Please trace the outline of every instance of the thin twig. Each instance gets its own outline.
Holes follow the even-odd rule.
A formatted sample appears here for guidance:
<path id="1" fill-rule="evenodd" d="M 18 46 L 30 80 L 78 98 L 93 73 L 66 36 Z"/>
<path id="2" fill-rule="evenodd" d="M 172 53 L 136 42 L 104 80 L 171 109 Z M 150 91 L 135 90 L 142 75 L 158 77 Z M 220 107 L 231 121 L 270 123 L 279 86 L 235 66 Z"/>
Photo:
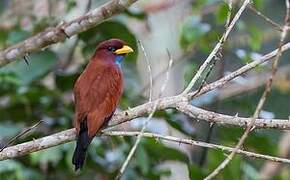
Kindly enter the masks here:
<path id="1" fill-rule="evenodd" d="M 74 42 L 70 49 L 70 50 L 64 61 L 64 63 L 61 67 L 62 70 L 67 69 L 67 68 L 71 63 L 73 59 L 76 47 L 78 46 L 80 39 L 78 35 Z M 87 4 L 85 8 L 83 16 L 84 15 L 91 9 L 92 0 L 87 0 Z"/>
<path id="2" fill-rule="evenodd" d="M 253 60 L 252 62 L 247 64 L 235 71 L 220 79 L 219 80 L 205 86 L 201 89 L 199 93 L 196 92 L 198 91 L 191 92 L 186 95 L 188 96 L 187 98 L 191 99 L 195 97 L 199 96 L 219 87 L 221 87 L 228 82 L 235 78 L 252 69 L 264 63 L 273 58 L 277 55 L 278 49 L 275 49 L 275 50 L 258 58 L 254 59 Z M 283 52 L 286 50 L 290 49 L 290 43 L 288 43 L 283 45 L 281 51 Z"/>
<path id="3" fill-rule="evenodd" d="M 230 24 L 221 38 L 209 55 L 202 65 L 201 66 L 198 71 L 192 79 L 188 86 L 186 88 L 182 93 L 183 95 L 186 94 L 191 91 L 196 82 L 200 77 L 212 60 L 220 50 L 222 46 L 228 37 L 229 34 L 232 30 L 234 26 L 240 17 L 242 13 L 245 9 L 248 4 L 249 4 L 250 0 L 245 0 L 243 3 L 243 4 L 239 10 L 234 17 Z"/>
<path id="4" fill-rule="evenodd" d="M 215 55 L 214 55 L 212 64 L 210 64 L 209 69 L 209 70 L 202 81 L 201 85 L 200 86 L 197 91 L 197 93 L 199 93 L 201 89 L 202 89 L 205 84 L 207 80 L 207 79 L 212 71 L 217 61 L 221 60 L 222 56 L 223 44 L 221 44 L 221 45 L 218 52 L 217 51 Z M 225 26 L 226 29 L 230 27 L 229 26 L 231 22 L 232 6 L 232 0 L 228 0 L 228 2 L 229 12 L 228 12 L 226 21 Z M 225 41 L 227 39 L 224 39 L 224 43 Z"/>
<path id="5" fill-rule="evenodd" d="M 273 28 L 277 30 L 282 32 L 283 28 L 277 23 L 272 20 L 266 16 L 258 10 L 251 4 L 249 4 L 248 8 L 258 16 L 260 17 L 268 23 L 273 26 Z"/>
<path id="6" fill-rule="evenodd" d="M 154 105 L 153 110 L 149 115 L 144 124 L 141 130 L 141 132 L 137 137 L 137 139 L 134 144 L 129 153 L 120 170 L 118 174 L 115 178 L 116 179 L 120 179 L 120 178 L 123 174 L 125 171 L 125 170 L 133 156 L 142 138 L 142 135 L 145 131 L 149 122 L 153 116 L 157 109 L 157 105 L 159 104 L 159 101 L 157 100 Z M 167 68 L 166 78 L 161 88 L 160 92 L 158 96 L 158 100 L 160 98 L 165 90 L 166 87 L 169 79 L 170 71 L 173 61 L 173 60 L 169 51 L 167 50 L 168 55 L 169 59 L 168 70 Z M 149 65 L 148 66 L 149 68 Z"/>
<path id="7" fill-rule="evenodd" d="M 42 123 L 45 121 L 41 120 L 32 126 L 24 130 L 15 136 L 11 138 L 10 139 L 1 149 L 0 152 L 1 152 L 6 148 L 12 144 L 16 141 L 21 137 L 28 133 L 29 132 L 34 129 Z"/>
<path id="8" fill-rule="evenodd" d="M 214 59 L 212 63 L 209 67 L 209 69 L 201 83 L 200 87 L 198 88 L 197 93 L 199 93 L 206 83 L 207 80 L 215 65 L 217 61 L 221 59 L 220 57 L 222 56 L 221 53 L 217 53 L 217 54 Z"/>
<path id="9" fill-rule="evenodd" d="M 139 39 L 138 42 L 142 51 L 144 55 L 147 66 L 149 77 L 149 102 L 153 101 L 152 100 L 153 90 L 153 77 L 151 64 L 148 57 L 144 47 L 141 41 Z"/>
<path id="10" fill-rule="evenodd" d="M 194 56 L 195 52 L 194 50 L 189 50 L 189 51 L 176 58 L 173 60 L 172 69 L 177 65 L 178 65 L 184 62 L 185 61 L 189 60 L 190 58 Z M 153 84 L 165 74 L 166 74 L 167 70 L 167 67 L 165 68 L 157 74 L 154 76 L 153 77 Z M 150 87 L 150 83 L 146 83 L 137 94 L 142 94 Z"/>
<path id="11" fill-rule="evenodd" d="M 236 153 L 242 146 L 249 134 L 255 127 L 255 119 L 258 118 L 264 104 L 269 93 L 270 93 L 273 81 L 273 79 L 277 71 L 278 64 L 280 57 L 282 54 L 282 46 L 283 44 L 288 31 L 289 21 L 289 10 L 290 12 L 289 0 L 286 0 L 286 10 L 285 23 L 278 46 L 278 51 L 276 56 L 272 64 L 272 71 L 271 75 L 268 80 L 264 91 L 260 99 L 255 111 L 252 119 L 249 125 L 247 126 L 246 130 L 240 139 L 234 150 L 231 153 L 214 171 L 205 178 L 205 180 L 209 180 L 213 178 L 219 174 L 229 163 L 232 160 Z"/>
<path id="12" fill-rule="evenodd" d="M 262 180 L 270 179 L 274 179 L 273 176 L 274 176 L 284 167 L 283 164 L 279 163 L 276 163 L 271 161 L 267 161 L 260 169 L 258 178 Z M 290 143 L 289 138 L 290 140 L 290 131 L 287 131 L 283 133 L 283 134 L 280 138 L 278 145 L 278 153 L 280 157 L 285 158 L 289 157 Z"/>
<path id="13" fill-rule="evenodd" d="M 209 68 L 209 70 L 206 75 L 197 91 L 198 94 L 203 87 L 206 82 L 207 79 L 214 67 L 217 61 L 221 59 L 222 55 L 222 47 L 224 46 L 221 46 L 219 52 L 217 52 L 212 63 Z M 226 21 L 225 26 L 226 30 L 229 26 L 231 21 L 232 8 L 232 4 L 233 4 L 232 0 L 228 0 L 227 2 L 228 4 L 229 10 L 228 12 Z M 209 143 L 213 132 L 214 124 L 215 123 L 209 122 L 209 129 L 207 133 L 206 142 Z M 201 157 L 199 163 L 200 167 L 202 167 L 206 159 L 207 153 L 208 148 L 204 148 L 201 154 Z M 223 72 L 222 73 L 223 75 Z"/>
<path id="14" fill-rule="evenodd" d="M 253 92 L 262 86 L 264 86 L 267 82 L 268 78 L 272 72 L 265 69 L 265 72 L 260 72 L 260 71 L 255 73 L 250 76 L 245 76 L 245 78 L 247 82 L 242 84 L 238 83 L 229 83 L 225 88 L 219 89 L 217 94 L 215 98 L 217 100 L 222 100 L 244 94 L 246 93 Z M 290 65 L 286 65 L 284 66 L 279 68 L 275 76 L 275 80 L 277 80 L 276 86 L 279 87 L 279 82 L 284 81 L 286 81 L 287 75 L 288 74 L 290 74 Z"/>
<path id="15" fill-rule="evenodd" d="M 185 139 L 172 136 L 149 133 L 145 132 L 142 136 L 144 137 L 151 138 L 160 139 L 173 142 L 191 145 L 197 146 L 214 149 L 229 152 L 231 152 L 235 149 L 230 147 L 215 144 L 198 141 L 190 139 Z M 244 155 L 248 157 L 252 157 L 257 158 L 268 160 L 276 162 L 286 163 L 290 163 L 289 159 L 282 158 L 266 155 L 251 152 L 242 150 L 238 150 L 238 154 Z M 119 131 L 105 131 L 104 130 L 103 135 L 112 136 L 137 136 L 141 134 L 141 132 L 137 132 Z"/>

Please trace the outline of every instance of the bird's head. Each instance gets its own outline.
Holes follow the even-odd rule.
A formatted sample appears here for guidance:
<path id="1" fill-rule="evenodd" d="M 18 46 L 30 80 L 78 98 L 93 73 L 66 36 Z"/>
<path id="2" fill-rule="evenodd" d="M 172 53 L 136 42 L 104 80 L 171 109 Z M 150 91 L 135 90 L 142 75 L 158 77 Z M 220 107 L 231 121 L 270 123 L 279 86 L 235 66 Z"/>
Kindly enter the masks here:
<path id="1" fill-rule="evenodd" d="M 129 46 L 123 41 L 119 39 L 109 39 L 111 40 L 104 41 L 99 44 L 96 49 L 95 56 L 96 57 L 99 59 L 107 61 L 112 61 L 113 59 L 114 63 L 115 63 L 119 65 L 127 54 L 133 52 L 133 49 Z"/>

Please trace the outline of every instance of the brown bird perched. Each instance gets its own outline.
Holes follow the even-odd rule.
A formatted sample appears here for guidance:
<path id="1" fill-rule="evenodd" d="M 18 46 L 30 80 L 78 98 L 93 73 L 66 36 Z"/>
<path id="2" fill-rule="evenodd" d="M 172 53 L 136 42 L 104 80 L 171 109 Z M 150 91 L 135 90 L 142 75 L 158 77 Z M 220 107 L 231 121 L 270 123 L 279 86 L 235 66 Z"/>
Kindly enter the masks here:
<path id="1" fill-rule="evenodd" d="M 121 63 L 126 54 L 133 52 L 133 49 L 125 44 L 122 40 L 116 39 L 110 39 L 99 44 L 96 49 L 95 53 L 83 72 L 77 80 L 74 86 L 75 110 L 75 114 L 74 127 L 76 128 L 77 134 L 76 147 L 73 156 L 72 162 L 75 166 L 75 170 L 82 168 L 85 160 L 87 149 L 93 138 L 97 133 L 111 118 L 118 104 L 123 91 L 123 77 L 121 69 Z"/>

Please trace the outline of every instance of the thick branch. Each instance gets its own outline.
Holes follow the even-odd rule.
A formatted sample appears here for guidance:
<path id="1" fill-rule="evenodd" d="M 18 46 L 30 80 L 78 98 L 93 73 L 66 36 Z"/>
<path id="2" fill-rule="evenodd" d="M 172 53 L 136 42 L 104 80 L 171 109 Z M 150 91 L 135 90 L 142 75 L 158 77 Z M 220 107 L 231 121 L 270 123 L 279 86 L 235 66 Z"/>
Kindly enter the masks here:
<path id="1" fill-rule="evenodd" d="M 0 155 L 0 160 L 3 160 L 16 157 L 25 155 L 29 153 L 37 151 L 48 148 L 52 146 L 62 144 L 74 140 L 75 136 L 75 129 L 71 129 L 66 131 L 42 138 L 28 142 L 20 144 L 10 147 L 6 148 Z M 219 145 L 208 143 L 193 140 L 189 139 L 184 139 L 171 136 L 165 136 L 158 134 L 148 133 L 144 133 L 143 136 L 149 138 L 161 139 L 163 140 L 186 144 L 210 148 L 224 151 L 229 152 L 233 151 L 234 148 Z M 238 150 L 237 153 L 250 157 L 265 159 L 270 161 L 286 163 L 290 163 L 290 160 L 282 158 L 265 155 L 260 154 L 246 151 L 242 150 Z M 141 132 L 134 132 L 112 131 L 106 131 L 102 134 L 109 136 L 138 136 Z M 63 140 L 66 139 L 66 140 L 59 143 L 59 140 Z"/>
<path id="2" fill-rule="evenodd" d="M 126 9 L 132 4 L 138 0 L 113 0 L 98 8 L 93 10 L 85 15 L 75 19 L 69 22 L 65 22 L 54 28 L 49 28 L 42 32 L 24 41 L 10 47 L 0 52 L 0 66 L 4 66 L 4 65 L 13 61 L 18 58 L 21 58 L 30 53 L 46 47 L 49 45 L 65 40 L 67 36 L 70 37 L 93 27 L 107 19 L 115 15 L 120 13 Z"/>
<path id="3" fill-rule="evenodd" d="M 51 147 L 66 143 L 75 140 L 75 129 L 70 129 L 65 131 L 64 131 L 48 136 L 28 142 L 17 145 L 10 147 L 8 147 L 1 152 L 0 153 L 0 160 L 3 160 L 25 155 L 34 152 Z M 179 101 L 178 96 L 171 98 L 164 98 L 159 101 L 162 106 L 158 105 L 158 108 L 162 108 L 165 109 L 171 107 L 171 108 L 175 107 L 175 103 L 177 109 L 186 114 L 190 116 L 198 119 L 205 120 L 211 122 L 215 122 L 221 124 L 227 124 L 239 126 L 246 127 L 251 120 L 251 118 L 244 118 L 232 116 L 225 115 L 204 110 L 193 106 L 183 102 L 179 103 L 174 101 Z M 154 103 L 147 103 L 121 113 L 117 113 L 109 124 L 111 126 L 125 122 L 137 117 L 150 113 L 153 109 Z M 290 129 L 290 121 L 286 120 L 278 119 L 256 119 L 255 124 L 257 128 L 269 128 L 286 129 Z"/>
<path id="4" fill-rule="evenodd" d="M 252 118 L 247 118 L 235 116 L 231 116 L 213 112 L 204 110 L 188 104 L 186 103 L 180 103 L 177 105 L 177 109 L 182 112 L 192 117 L 200 120 L 204 120 L 209 122 L 216 123 L 224 125 L 231 125 L 243 127 L 247 127 L 247 125 L 251 122 Z M 256 128 L 270 128 L 279 129 L 283 130 L 290 129 L 290 122 L 289 120 L 277 119 L 257 119 L 256 118 L 255 123 Z"/>
<path id="5" fill-rule="evenodd" d="M 195 96 L 201 95 L 223 85 L 238 76 L 271 59 L 277 54 L 277 50 L 275 50 L 246 65 L 234 72 L 217 81 L 206 86 L 197 94 L 194 92 L 188 94 L 184 96 L 175 96 L 171 97 L 161 98 L 157 107 L 157 110 L 160 110 L 170 108 L 176 108 L 187 115 L 211 122 L 216 122 L 222 124 L 227 124 L 246 127 L 246 125 L 250 122 L 251 118 L 244 118 L 224 115 L 203 110 L 187 104 Z M 18 149 L 18 145 L 4 149 L 0 154 L 0 160 L 2 160 L 24 155 L 28 153 L 37 151 L 71 141 L 75 138 L 75 134 L 73 129 L 69 129 L 71 130 L 64 131 L 57 134 L 46 137 L 33 141 L 37 143 L 32 146 L 31 145 L 26 149 Z M 143 104 L 129 110 L 118 113 L 113 116 L 112 120 L 109 124 L 109 126 L 113 126 L 147 114 L 153 111 L 155 101 Z M 290 129 L 290 121 L 286 120 L 270 119 L 257 119 L 255 122 L 255 126 L 258 128 L 265 128 Z M 287 51 L 290 47 L 290 42 L 282 46 L 282 51 Z M 43 142 L 47 142 L 44 146 Z M 13 147 L 17 147 L 14 150 Z"/>
<path id="6" fill-rule="evenodd" d="M 74 140 L 75 138 L 75 133 L 76 135 L 75 129 L 70 129 L 65 131 L 64 131 L 48 136 L 38 139 L 27 142 L 13 146 L 5 148 L 0 154 L 0 160 L 10 159 L 13 158 L 21 156 L 34 152 L 49 148 L 55 146 L 69 142 Z"/>

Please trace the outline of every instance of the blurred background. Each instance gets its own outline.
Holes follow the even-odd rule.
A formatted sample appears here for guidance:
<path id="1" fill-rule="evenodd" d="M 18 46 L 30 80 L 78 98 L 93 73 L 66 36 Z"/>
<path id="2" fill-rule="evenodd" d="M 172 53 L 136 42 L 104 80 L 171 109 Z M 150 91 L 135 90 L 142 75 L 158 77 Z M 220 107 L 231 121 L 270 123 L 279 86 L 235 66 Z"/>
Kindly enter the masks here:
<path id="1" fill-rule="evenodd" d="M 136 40 L 141 41 L 152 67 L 154 80 L 153 95 L 156 98 L 164 81 L 169 59 L 167 49 L 170 53 L 174 62 L 164 96 L 176 95 L 183 90 L 224 32 L 229 7 L 224 0 L 140 0 L 125 12 L 89 30 L 60 43 L 51 46 L 28 56 L 29 65 L 22 59 L 0 68 L 0 145 L 4 145 L 12 137 L 41 120 L 45 122 L 25 136 L 17 140 L 16 144 L 72 128 L 72 120 L 74 116 L 74 108 L 72 90 L 74 82 L 86 65 L 98 42 L 111 38 L 119 38 L 124 40 L 135 49 L 135 53 L 127 57 L 122 67 L 125 75 L 125 91 L 120 104 L 120 111 L 148 102 L 149 86 L 149 77 L 145 56 Z M 45 179 L 111 179 L 115 176 L 135 141 L 135 138 L 113 137 L 102 136 L 94 139 L 89 149 L 85 167 L 80 174 L 74 173 L 71 159 L 75 144 L 72 142 L 17 158 L 0 162 L 0 179 L 32 180 Z M 122 179 L 201 179 L 209 173 L 227 156 L 224 152 L 197 147 L 143 138 Z M 63 21 L 68 21 L 80 16 L 90 9 L 94 9 L 108 1 L 92 0 L 0 0 L 0 49 L 4 49 Z M 207 82 L 216 80 L 259 57 L 277 48 L 281 33 L 256 15 L 253 10 L 247 8 L 236 25 L 223 49 L 222 56 L 217 62 Z M 193 100 L 192 104 L 215 112 L 246 117 L 252 116 L 262 92 L 271 68 L 271 63 L 266 63 L 237 78 L 223 88 L 213 91 Z M 150 122 L 147 130 L 150 132 L 203 141 L 209 140 L 214 143 L 230 146 L 234 146 L 243 132 L 242 128 L 210 124 L 190 118 L 172 109 L 158 112 Z M 273 179 L 290 179 L 289 167 L 237 155 L 227 168 L 216 179 L 257 179 L 259 175 Z M 289 119 L 290 75 L 289 53 L 285 52 L 281 58 L 280 65 L 273 89 L 260 115 L 263 118 L 272 118 Z M 290 149 L 290 132 L 266 129 L 253 131 L 244 144 L 246 150 L 275 156 L 288 157 Z M 283 26 L 286 8 L 284 1 L 268 0 L 253 0 L 253 7 Z M 146 118 L 138 118 L 115 128 L 124 131 L 140 130 Z M 233 16 L 242 4 L 239 0 L 233 0 Z"/>

